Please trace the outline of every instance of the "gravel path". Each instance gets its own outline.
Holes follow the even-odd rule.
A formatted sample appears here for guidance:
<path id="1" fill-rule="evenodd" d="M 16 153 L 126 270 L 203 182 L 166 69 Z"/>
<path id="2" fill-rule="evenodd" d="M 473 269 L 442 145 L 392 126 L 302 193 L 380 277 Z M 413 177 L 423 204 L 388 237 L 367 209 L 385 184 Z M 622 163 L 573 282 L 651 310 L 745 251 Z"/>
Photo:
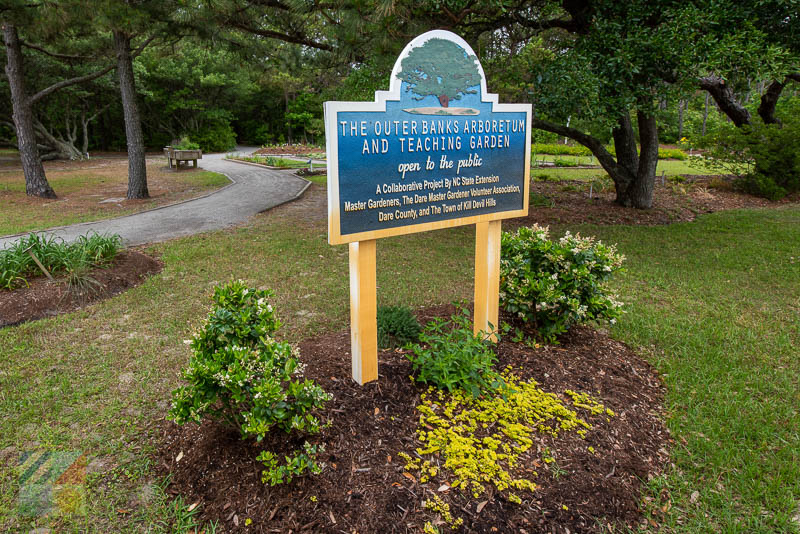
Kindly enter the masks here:
<path id="1" fill-rule="evenodd" d="M 43 232 L 70 241 L 89 232 L 120 234 L 126 246 L 165 241 L 173 238 L 226 228 L 241 223 L 256 214 L 299 197 L 311 183 L 296 176 L 290 171 L 279 171 L 227 161 L 224 154 L 204 155 L 200 163 L 203 169 L 224 174 L 232 181 L 230 185 L 203 197 L 118 218 L 48 229 Z M 0 249 L 16 240 L 19 236 L 0 236 Z M 256 148 L 237 147 L 237 153 L 252 153 Z"/>

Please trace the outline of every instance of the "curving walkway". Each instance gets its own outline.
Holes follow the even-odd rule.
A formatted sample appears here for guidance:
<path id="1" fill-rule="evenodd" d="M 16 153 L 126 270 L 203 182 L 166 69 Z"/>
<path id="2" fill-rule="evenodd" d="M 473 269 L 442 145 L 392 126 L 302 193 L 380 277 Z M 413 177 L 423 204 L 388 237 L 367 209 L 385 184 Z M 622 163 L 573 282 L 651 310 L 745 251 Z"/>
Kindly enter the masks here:
<path id="1" fill-rule="evenodd" d="M 42 232 L 70 241 L 93 230 L 98 233 L 115 233 L 121 235 L 126 246 L 164 241 L 173 238 L 226 228 L 243 222 L 253 215 L 297 198 L 306 190 L 310 182 L 296 176 L 290 171 L 281 171 L 226 161 L 225 154 L 204 154 L 200 165 L 206 170 L 222 173 L 232 181 L 230 185 L 203 197 L 130 215 L 117 218 L 48 229 Z M 0 237 L 0 249 L 15 241 L 20 235 Z M 255 148 L 237 147 L 237 153 L 251 153 Z"/>

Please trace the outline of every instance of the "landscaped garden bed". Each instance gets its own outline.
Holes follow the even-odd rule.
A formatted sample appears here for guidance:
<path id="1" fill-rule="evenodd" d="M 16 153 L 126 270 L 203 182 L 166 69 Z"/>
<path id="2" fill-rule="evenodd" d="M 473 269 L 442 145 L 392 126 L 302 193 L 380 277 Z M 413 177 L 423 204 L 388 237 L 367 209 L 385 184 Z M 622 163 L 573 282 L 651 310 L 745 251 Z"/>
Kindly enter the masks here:
<path id="1" fill-rule="evenodd" d="M 327 445 L 320 458 L 326 465 L 320 475 L 299 478 L 288 485 L 268 486 L 261 481 L 262 464 L 254 458 L 265 447 L 280 456 L 298 446 L 298 442 L 276 432 L 260 443 L 243 441 L 238 433 L 214 424 L 177 426 L 166 422 L 158 462 L 160 473 L 171 475 L 168 492 L 182 495 L 186 501 L 202 503 L 201 519 L 219 522 L 217 532 L 420 532 L 428 521 L 446 533 L 451 527 L 440 524 L 441 515 L 423 505 L 437 496 L 450 506 L 452 516 L 464 519 L 464 532 L 567 532 L 599 531 L 602 525 L 635 526 L 640 520 L 639 504 L 643 480 L 660 473 L 667 459 L 668 437 L 662 421 L 663 386 L 653 368 L 626 346 L 591 328 L 576 328 L 556 346 L 532 346 L 503 339 L 497 348 L 498 368 L 512 366 L 520 379 L 536 381 L 541 389 L 568 402 L 567 390 L 589 392 L 615 413 L 612 418 L 575 409 L 592 427 L 584 439 L 574 433 L 563 432 L 557 438 L 537 433 L 534 446 L 521 459 L 522 469 L 531 475 L 537 490 L 522 493 L 522 504 L 513 504 L 493 488 L 474 499 L 471 492 L 450 488 L 454 477 L 444 469 L 425 483 L 398 453 L 416 455 L 420 398 L 428 389 L 411 381 L 412 368 L 402 351 L 381 351 L 378 382 L 360 386 L 350 379 L 349 329 L 323 335 L 299 343 L 300 359 L 307 366 L 304 374 L 334 396 L 327 413 L 333 423 L 315 440 Z M 422 323 L 454 313 L 454 306 L 424 307 L 416 313 Z"/>
<path id="2" fill-rule="evenodd" d="M 257 150 L 254 154 L 265 155 L 291 155 L 299 157 L 312 157 L 316 159 L 323 159 L 327 156 L 323 147 L 318 147 L 313 145 L 297 144 L 286 144 L 282 145 L 270 145 L 264 146 Z"/>
<path id="3" fill-rule="evenodd" d="M 20 239 L 8 248 L 0 251 L 0 327 L 61 314 L 78 309 L 92 302 L 115 295 L 139 284 L 150 275 L 161 270 L 161 262 L 139 252 L 131 250 L 122 250 L 120 236 L 103 236 L 96 234 L 80 237 L 75 243 L 68 243 L 42 235 L 32 234 Z"/>
<path id="4" fill-rule="evenodd" d="M 733 209 L 773 207 L 800 202 L 800 195 L 795 194 L 778 201 L 774 201 L 734 191 L 729 178 L 706 176 L 682 176 L 677 178 L 668 176 L 662 185 L 660 176 L 654 188 L 654 207 L 646 211 L 622 207 L 614 202 L 615 195 L 611 179 L 577 180 L 535 180 L 531 182 L 531 208 L 528 217 L 513 219 L 505 223 L 506 227 L 528 226 L 534 223 L 545 224 L 619 224 L 658 225 L 691 221 L 701 214 Z"/>

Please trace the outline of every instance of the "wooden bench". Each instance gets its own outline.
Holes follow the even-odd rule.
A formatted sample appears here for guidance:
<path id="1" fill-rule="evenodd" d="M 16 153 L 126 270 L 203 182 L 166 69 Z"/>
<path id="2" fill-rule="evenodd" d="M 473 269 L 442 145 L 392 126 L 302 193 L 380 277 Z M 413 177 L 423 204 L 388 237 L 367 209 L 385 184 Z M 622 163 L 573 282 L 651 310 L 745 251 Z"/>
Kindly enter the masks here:
<path id="1" fill-rule="evenodd" d="M 197 160 L 202 158 L 202 150 L 186 150 L 176 149 L 170 146 L 164 147 L 164 154 L 167 158 L 169 168 L 177 170 L 180 166 L 180 162 L 185 161 L 185 162 L 192 161 L 194 168 L 197 168 Z"/>

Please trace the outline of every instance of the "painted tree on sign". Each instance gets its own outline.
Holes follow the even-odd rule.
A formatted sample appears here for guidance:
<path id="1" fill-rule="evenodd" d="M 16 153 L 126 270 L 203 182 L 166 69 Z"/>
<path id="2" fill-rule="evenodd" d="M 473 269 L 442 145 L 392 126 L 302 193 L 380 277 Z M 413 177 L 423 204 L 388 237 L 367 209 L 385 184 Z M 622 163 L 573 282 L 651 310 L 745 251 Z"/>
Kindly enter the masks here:
<path id="1" fill-rule="evenodd" d="M 476 62 L 477 56 L 466 54 L 463 48 L 451 41 L 434 37 L 419 47 L 412 49 L 408 56 L 402 60 L 399 78 L 409 84 L 408 90 L 418 96 L 417 101 L 427 96 L 432 95 L 437 97 L 442 107 L 448 107 L 450 100 L 460 99 L 462 95 L 478 93 L 470 88 L 479 84 L 481 79 Z"/>

